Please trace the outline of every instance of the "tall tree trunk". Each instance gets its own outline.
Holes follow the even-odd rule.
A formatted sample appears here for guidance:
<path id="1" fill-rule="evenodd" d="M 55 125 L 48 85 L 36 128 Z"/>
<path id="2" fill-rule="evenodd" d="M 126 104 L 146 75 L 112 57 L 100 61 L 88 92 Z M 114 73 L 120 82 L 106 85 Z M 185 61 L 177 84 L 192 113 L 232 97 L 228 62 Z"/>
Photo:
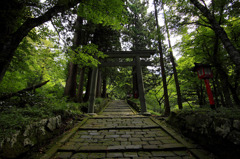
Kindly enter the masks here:
<path id="1" fill-rule="evenodd" d="M 83 102 L 83 93 L 84 81 L 85 67 L 81 69 L 80 72 L 80 76 L 78 88 L 77 99 L 78 102 L 81 103 Z"/>
<path id="2" fill-rule="evenodd" d="M 81 68 L 83 67 L 80 65 L 78 66 L 81 67 L 80 73 L 80 77 L 79 81 L 78 90 L 77 97 L 76 97 L 78 102 L 81 103 L 83 102 L 83 91 L 84 85 L 85 71 L 85 67 Z M 81 20 L 81 24 L 78 29 L 79 29 L 79 37 L 78 37 L 80 41 L 80 45 L 87 45 L 88 41 L 88 34 L 89 36 L 88 30 L 87 32 L 84 28 L 83 21 L 84 19 L 78 16 L 79 20 L 80 22 Z"/>
<path id="3" fill-rule="evenodd" d="M 162 3 L 164 13 L 164 17 L 166 30 L 168 39 L 168 43 L 170 51 L 169 54 L 170 52 L 170 59 L 172 64 L 174 76 L 176 89 L 177 93 L 177 101 L 179 109 L 182 109 L 182 100 L 180 88 L 178 78 L 178 74 L 176 69 L 176 65 L 172 50 L 171 42 L 170 40 L 170 36 L 168 28 L 168 24 L 164 8 L 164 6 Z"/>
<path id="4" fill-rule="evenodd" d="M 71 61 L 69 64 L 68 75 L 64 91 L 64 95 L 70 97 L 70 98 L 74 98 L 76 94 L 76 89 L 77 85 L 76 81 L 77 73 L 77 66 L 78 68 L 77 64 L 73 64 Z"/>
<path id="5" fill-rule="evenodd" d="M 240 99 L 239 101 L 238 95 L 236 91 L 232 85 L 229 81 L 229 77 L 228 73 L 225 72 L 222 65 L 219 61 L 218 59 L 219 45 L 219 35 L 215 34 L 216 38 L 214 45 L 213 60 L 212 60 L 215 67 L 217 71 L 217 72 L 220 76 L 220 78 L 222 82 L 223 91 L 227 91 L 228 92 L 223 92 L 224 96 L 225 96 L 226 104 L 232 106 L 231 98 L 229 96 L 231 95 L 228 95 L 230 90 L 232 94 L 232 96 L 236 105 L 239 105 L 240 103 Z"/>
<path id="6" fill-rule="evenodd" d="M 201 107 L 206 104 L 204 93 L 203 85 L 202 84 L 202 80 L 200 83 L 200 86 L 197 85 L 196 90 L 198 91 L 196 92 L 198 97 L 198 101 L 200 106 Z"/>
<path id="7" fill-rule="evenodd" d="M 71 62 L 70 61 L 69 68 L 68 72 L 69 71 L 65 87 L 64 94 L 66 96 L 70 96 L 68 97 L 74 98 L 76 94 L 76 89 L 77 85 L 76 83 L 77 71 L 78 65 Z M 82 23 L 83 25 L 83 19 L 79 16 L 78 15 L 76 21 L 75 25 L 75 29 L 73 43 L 72 49 L 74 50 L 76 48 L 80 45 L 82 36 L 81 35 L 81 28 L 80 30 Z"/>
<path id="8" fill-rule="evenodd" d="M 169 99 L 167 87 L 166 76 L 165 72 L 164 63 L 163 53 L 160 34 L 160 29 L 158 21 L 158 14 L 156 4 L 157 6 L 156 2 L 157 4 L 156 0 L 154 0 L 155 14 L 156 23 L 157 29 L 158 39 L 158 43 L 160 58 L 160 63 L 161 67 L 162 77 L 164 92 L 164 96 L 165 100 L 164 101 L 165 111 L 164 115 L 167 116 L 171 115 L 170 114 L 170 110 Z"/>
<path id="9" fill-rule="evenodd" d="M 220 93 L 221 103 L 223 107 L 227 107 L 225 102 L 223 92 Z"/>
<path id="10" fill-rule="evenodd" d="M 225 103 L 226 105 L 224 106 L 229 107 L 233 107 L 233 105 L 229 90 L 229 88 L 228 87 L 225 79 L 221 79 L 221 81 L 222 89 L 225 101 Z"/>
<path id="11" fill-rule="evenodd" d="M 222 91 L 226 90 L 224 91 L 228 90 L 228 91 L 230 90 L 234 101 L 236 105 L 239 105 L 240 103 L 240 99 L 239 101 L 238 95 L 236 91 L 236 88 L 235 90 L 229 81 L 229 77 L 228 75 L 219 64 L 218 66 L 217 64 L 216 69 L 217 71 L 220 76 L 220 78 L 222 82 L 223 86 L 221 86 L 225 89 Z M 233 103 L 228 103 L 231 104 Z M 224 95 L 224 92 L 223 93 Z"/>
<path id="12" fill-rule="evenodd" d="M 215 97 L 216 108 L 220 107 L 219 106 L 219 102 L 218 97 L 219 95 L 218 90 L 216 86 L 216 82 L 214 81 L 218 80 L 217 74 L 215 77 L 214 75 L 213 84 L 213 85 Z"/>
<path id="13" fill-rule="evenodd" d="M 99 69 L 98 73 L 97 86 L 96 91 L 96 95 L 97 99 L 99 97 L 101 97 L 102 83 L 101 71 Z"/>
<path id="14" fill-rule="evenodd" d="M 228 37 L 226 33 L 222 27 L 220 25 L 215 18 L 213 14 L 212 15 L 208 8 L 204 6 L 197 0 L 190 0 L 191 3 L 202 12 L 202 13 L 208 20 L 214 31 L 216 35 L 218 35 L 223 44 L 229 55 L 232 61 L 240 71 L 240 54 L 239 52 L 234 46 Z"/>
<path id="15" fill-rule="evenodd" d="M 107 83 L 105 75 L 102 82 L 103 87 L 102 92 L 102 98 L 107 98 L 107 93 L 106 92 L 107 88 L 106 90 Z"/>
<path id="16" fill-rule="evenodd" d="M 24 37 L 27 36 L 30 31 L 37 26 L 41 25 L 45 22 L 49 21 L 52 17 L 57 15 L 58 13 L 62 13 L 67 10 L 73 7 L 82 1 L 80 0 L 67 0 L 63 2 L 65 3 L 58 2 L 55 6 L 52 7 L 42 15 L 36 18 L 30 18 L 23 22 L 21 26 L 16 30 L 18 31 L 12 32 L 10 30 L 10 34 L 3 37 L 0 37 L 0 82 L 1 82 L 12 60 L 15 53 L 15 51 Z"/>
<path id="17" fill-rule="evenodd" d="M 88 79 L 86 87 L 86 91 L 85 95 L 83 99 L 84 102 L 87 102 L 89 100 L 90 92 L 91 79 L 92 75 L 92 70 L 93 69 L 89 68 L 88 73 Z"/>
<path id="18" fill-rule="evenodd" d="M 197 92 L 198 102 L 199 106 L 202 107 L 203 103 L 201 96 L 201 88 L 200 90 L 198 86 L 196 89 L 197 90 L 196 94 Z"/>

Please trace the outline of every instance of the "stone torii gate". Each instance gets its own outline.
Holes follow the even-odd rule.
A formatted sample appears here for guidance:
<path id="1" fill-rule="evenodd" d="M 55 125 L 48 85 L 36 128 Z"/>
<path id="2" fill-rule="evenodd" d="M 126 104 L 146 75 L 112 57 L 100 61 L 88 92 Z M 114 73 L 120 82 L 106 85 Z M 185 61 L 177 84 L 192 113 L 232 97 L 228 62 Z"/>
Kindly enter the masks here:
<path id="1" fill-rule="evenodd" d="M 113 67 L 122 66 L 122 67 L 127 66 L 136 66 L 137 76 L 138 89 L 139 93 L 141 109 L 141 114 L 146 115 L 150 114 L 147 111 L 145 99 L 144 90 L 144 85 L 142 75 L 142 66 L 149 66 L 153 64 L 150 62 L 141 61 L 140 58 L 148 58 L 152 55 L 156 53 L 156 51 L 154 50 L 140 50 L 138 51 L 117 51 L 104 53 L 109 56 L 106 58 L 131 58 L 135 59 L 131 62 L 121 62 L 117 61 L 113 62 L 103 62 L 97 67 L 94 67 L 92 73 L 91 83 L 90 88 L 90 92 L 89 103 L 88 112 L 90 115 L 94 115 L 94 110 L 96 91 L 97 83 L 98 71 L 98 67 Z"/>

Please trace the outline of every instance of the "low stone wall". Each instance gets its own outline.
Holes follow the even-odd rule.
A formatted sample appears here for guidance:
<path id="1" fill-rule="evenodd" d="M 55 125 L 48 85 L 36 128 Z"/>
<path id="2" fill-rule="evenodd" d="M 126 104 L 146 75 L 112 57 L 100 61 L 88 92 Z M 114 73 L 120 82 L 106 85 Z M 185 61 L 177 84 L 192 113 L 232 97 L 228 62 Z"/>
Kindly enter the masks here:
<path id="1" fill-rule="evenodd" d="M 75 121 L 83 119 L 84 115 L 82 116 L 72 116 L 72 115 L 68 113 L 64 113 L 64 115 L 63 116 L 59 115 L 56 116 L 48 119 L 42 119 L 41 121 L 32 123 L 26 126 L 20 130 L 16 131 L 11 137 L 7 137 L 2 140 L 0 140 L 0 158 L 17 158 L 25 154 L 34 147 L 36 147 L 43 144 L 47 144 L 49 141 L 51 139 L 57 135 L 61 134 L 64 131 L 73 127 L 75 122 Z M 107 105 L 110 100 L 109 99 L 105 99 L 102 103 L 97 105 L 95 108 L 95 112 L 98 113 Z"/>
<path id="2" fill-rule="evenodd" d="M 67 123 L 63 120 L 62 116 L 59 115 L 48 119 L 42 119 L 41 121 L 32 123 L 32 124 L 27 125 L 21 130 L 17 131 L 10 137 L 5 138 L 1 141 L 0 142 L 0 158 L 16 158 L 24 154 L 34 147 L 49 142 L 49 139 L 53 138 L 53 136 L 59 134 L 61 130 L 62 127 L 66 128 L 66 124 L 68 128 L 72 127 L 74 123 L 73 120 L 68 120 Z"/>
<path id="3" fill-rule="evenodd" d="M 107 104 L 109 103 L 110 99 L 107 98 L 106 100 L 105 98 L 101 104 L 97 104 L 94 108 L 94 112 L 96 113 L 100 113 Z"/>
<path id="4" fill-rule="evenodd" d="M 240 154 L 240 120 L 224 118 L 215 116 L 214 114 L 207 111 L 198 112 L 192 111 L 182 112 L 172 112 L 170 116 L 167 121 L 171 125 L 179 130 L 184 135 L 194 140 L 201 145 L 202 145 L 219 156 L 219 158 L 239 158 Z"/>
<path id="5" fill-rule="evenodd" d="M 131 100 L 127 100 L 127 102 L 132 108 L 138 112 L 140 112 L 140 109 L 138 105 L 132 101 Z"/>

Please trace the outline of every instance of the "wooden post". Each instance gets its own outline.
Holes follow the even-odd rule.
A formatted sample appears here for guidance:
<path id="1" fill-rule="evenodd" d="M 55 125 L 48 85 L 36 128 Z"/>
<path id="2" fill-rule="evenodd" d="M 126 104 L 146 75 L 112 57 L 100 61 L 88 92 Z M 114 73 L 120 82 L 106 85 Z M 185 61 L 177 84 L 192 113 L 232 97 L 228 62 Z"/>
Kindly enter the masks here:
<path id="1" fill-rule="evenodd" d="M 138 56 L 137 55 L 135 59 L 136 61 L 137 76 L 138 88 L 140 100 L 141 110 L 141 114 L 146 114 L 147 116 L 147 113 L 148 115 L 145 101 L 144 90 L 144 86 L 142 76 L 142 69 L 140 63 L 140 57 Z"/>
<path id="2" fill-rule="evenodd" d="M 90 90 L 89 105 L 88 109 L 88 113 L 91 115 L 92 114 L 93 116 L 94 112 L 95 99 L 96 93 L 97 80 L 98 74 L 98 68 L 96 67 L 94 67 L 92 73 L 91 83 Z"/>

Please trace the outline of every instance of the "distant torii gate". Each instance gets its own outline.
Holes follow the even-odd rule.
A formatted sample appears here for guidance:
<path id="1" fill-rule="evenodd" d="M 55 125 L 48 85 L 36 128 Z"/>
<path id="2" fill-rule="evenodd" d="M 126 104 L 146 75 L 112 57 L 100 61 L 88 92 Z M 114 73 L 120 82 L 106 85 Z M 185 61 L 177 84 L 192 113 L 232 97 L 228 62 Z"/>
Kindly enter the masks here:
<path id="1" fill-rule="evenodd" d="M 144 93 L 144 87 L 142 75 L 142 71 L 141 66 L 149 66 L 153 63 L 150 62 L 140 61 L 140 58 L 148 58 L 152 55 L 156 53 L 156 51 L 154 50 L 141 50 L 137 51 L 117 51 L 104 53 L 109 56 L 106 58 L 131 58 L 135 59 L 135 61 L 129 62 L 104 62 L 99 65 L 99 67 L 104 67 L 129 66 L 136 66 L 137 74 L 137 78 L 138 88 L 140 100 L 141 110 L 141 114 L 148 114 L 146 106 L 145 98 Z M 88 111 L 89 114 L 94 114 L 94 109 L 96 92 L 97 82 L 98 71 L 98 67 L 94 67 L 92 73 L 91 83 L 90 90 L 89 104 Z"/>

